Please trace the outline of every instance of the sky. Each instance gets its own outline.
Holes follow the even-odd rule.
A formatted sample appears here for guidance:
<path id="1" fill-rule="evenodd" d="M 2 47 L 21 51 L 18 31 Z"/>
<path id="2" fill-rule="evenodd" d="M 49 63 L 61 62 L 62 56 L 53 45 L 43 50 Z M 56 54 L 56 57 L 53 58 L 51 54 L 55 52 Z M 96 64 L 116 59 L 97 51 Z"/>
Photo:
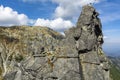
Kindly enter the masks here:
<path id="1" fill-rule="evenodd" d="M 104 36 L 104 40 L 103 49 L 107 55 L 111 55 L 115 56 L 120 55 L 120 26 L 119 28 L 120 22 L 120 0 L 0 0 L 0 26 L 8 26 L 17 25 L 21 25 L 42 26 L 46 26 L 51 28 L 62 33 L 67 29 L 73 27 L 71 26 L 75 26 L 81 11 L 81 7 L 87 4 L 92 3 L 93 5 L 99 13 L 100 15 L 99 14 L 100 20 L 101 18 L 103 32 Z"/>

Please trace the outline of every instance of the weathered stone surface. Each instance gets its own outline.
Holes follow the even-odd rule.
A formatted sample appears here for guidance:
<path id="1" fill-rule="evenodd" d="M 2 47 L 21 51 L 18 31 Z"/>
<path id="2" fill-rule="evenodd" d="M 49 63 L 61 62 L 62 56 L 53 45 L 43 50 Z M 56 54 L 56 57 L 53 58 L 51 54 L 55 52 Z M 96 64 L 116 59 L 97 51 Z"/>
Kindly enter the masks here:
<path id="1" fill-rule="evenodd" d="M 79 44 L 78 47 L 79 52 L 81 61 L 82 68 L 83 72 L 84 80 L 108 80 L 111 78 L 107 78 L 110 76 L 108 76 L 109 72 L 108 62 L 102 50 L 101 46 L 103 42 L 103 38 L 100 19 L 98 18 L 98 14 L 92 6 L 87 6 L 89 5 L 85 6 L 84 6 L 80 16 L 78 20 L 77 27 L 81 28 L 81 35 L 77 42 Z M 82 44 L 82 47 L 84 44 L 84 49 L 80 48 Z M 101 61 L 101 59 L 102 57 L 105 59 Z M 107 69 L 104 69 L 105 68 Z"/>
<path id="2" fill-rule="evenodd" d="M 102 27 L 101 24 L 99 17 L 98 19 L 98 14 L 92 6 L 88 5 L 87 5 L 82 8 L 82 11 L 77 23 L 77 26 L 69 29 L 65 31 L 65 36 L 61 35 L 60 33 L 56 32 L 49 28 L 43 27 L 30 27 L 26 26 L 12 27 L 9 28 L 5 27 L 0 27 L 0 78 L 6 80 L 109 80 L 109 67 L 107 59 L 104 54 L 102 50 L 101 46 L 103 43 Z"/>

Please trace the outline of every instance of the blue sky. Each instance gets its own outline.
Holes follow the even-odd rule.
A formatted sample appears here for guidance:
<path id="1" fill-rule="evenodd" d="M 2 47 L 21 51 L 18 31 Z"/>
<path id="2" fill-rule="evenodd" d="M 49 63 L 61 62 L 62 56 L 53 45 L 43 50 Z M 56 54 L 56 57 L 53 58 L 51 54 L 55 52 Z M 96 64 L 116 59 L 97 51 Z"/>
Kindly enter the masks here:
<path id="1" fill-rule="evenodd" d="M 119 28 L 120 22 L 120 0 L 0 0 L 0 25 L 2 26 L 21 25 L 30 25 L 37 26 L 41 25 L 43 26 L 47 26 L 51 28 L 60 32 L 62 32 L 67 29 L 75 25 L 81 11 L 81 7 L 86 4 L 91 3 L 95 6 L 96 9 L 100 14 L 99 18 L 100 17 L 102 22 L 104 37 L 105 42 L 103 46 L 104 51 L 109 54 L 118 55 L 120 55 L 119 53 L 120 51 L 120 26 Z"/>

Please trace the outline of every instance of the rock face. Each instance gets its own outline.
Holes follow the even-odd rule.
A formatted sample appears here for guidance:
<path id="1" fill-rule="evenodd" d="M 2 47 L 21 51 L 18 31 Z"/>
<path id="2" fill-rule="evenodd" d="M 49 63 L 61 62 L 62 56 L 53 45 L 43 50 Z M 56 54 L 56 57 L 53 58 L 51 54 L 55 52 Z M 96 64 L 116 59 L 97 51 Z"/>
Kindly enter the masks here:
<path id="1" fill-rule="evenodd" d="M 70 30 L 65 31 L 65 36 L 62 35 L 57 32 L 56 32 L 51 29 L 44 27 L 27 27 L 23 26 L 7 28 L 5 27 L 0 27 L 0 80 L 110 80 L 109 73 L 109 67 L 107 59 L 104 54 L 101 46 L 103 43 L 103 38 L 100 19 L 98 18 L 98 14 L 92 6 L 88 5 L 87 5 L 82 8 L 82 11 L 77 23 L 77 26 L 69 29 Z"/>

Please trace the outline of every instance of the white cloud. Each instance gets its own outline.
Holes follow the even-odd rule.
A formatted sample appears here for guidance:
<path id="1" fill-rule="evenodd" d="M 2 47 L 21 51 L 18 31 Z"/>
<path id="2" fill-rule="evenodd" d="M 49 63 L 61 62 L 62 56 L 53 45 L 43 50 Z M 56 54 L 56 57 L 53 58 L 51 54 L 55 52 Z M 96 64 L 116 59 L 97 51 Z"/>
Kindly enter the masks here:
<path id="1" fill-rule="evenodd" d="M 34 25 L 37 26 L 46 26 L 58 31 L 63 32 L 64 30 L 69 28 L 73 26 L 73 23 L 71 21 L 77 20 L 78 17 L 80 13 L 81 9 L 82 6 L 90 3 L 97 3 L 100 1 L 98 0 L 22 0 L 25 2 L 45 2 L 50 1 L 56 4 L 58 4 L 58 5 L 55 10 L 53 14 L 54 18 L 53 20 L 45 19 L 47 20 L 39 18 L 38 18 L 35 23 Z"/>
<path id="2" fill-rule="evenodd" d="M 0 6 L 0 25 L 6 25 L 4 26 L 8 25 L 6 26 L 10 25 L 8 26 L 13 25 L 21 25 L 34 24 L 36 26 L 46 26 L 58 31 L 62 32 L 63 31 L 66 29 L 67 29 L 73 26 L 74 25 L 71 21 L 75 19 L 77 20 L 78 17 L 80 13 L 81 9 L 82 6 L 90 3 L 96 3 L 100 1 L 98 0 L 23 0 L 21 1 L 28 2 L 45 2 L 50 1 L 56 4 L 58 4 L 58 5 L 55 10 L 53 14 L 54 14 L 54 18 L 53 20 L 45 19 L 38 18 L 37 20 L 33 20 L 28 18 L 25 14 L 19 14 L 17 13 L 19 12 L 15 11 L 9 7 L 6 7 Z"/>
<path id="3" fill-rule="evenodd" d="M 108 39 L 108 37 L 107 36 L 103 36 L 104 39 Z"/>
<path id="4" fill-rule="evenodd" d="M 53 0 L 51 1 L 58 4 L 58 5 L 56 9 L 55 10 L 54 16 L 58 18 L 59 17 L 66 19 L 74 19 L 74 18 L 79 16 L 80 12 L 82 6 L 90 3 L 97 3 L 101 0 Z"/>
<path id="5" fill-rule="evenodd" d="M 62 31 L 69 28 L 73 26 L 73 23 L 71 21 L 67 20 L 63 20 L 62 18 L 59 18 L 52 20 L 45 19 L 47 20 L 39 18 L 35 21 L 37 22 L 33 25 L 38 26 L 46 26 L 58 31 Z"/>
<path id="6" fill-rule="evenodd" d="M 76 21 L 80 13 L 81 9 L 82 6 L 90 3 L 97 3 L 101 0 L 23 0 L 21 1 L 28 2 L 46 2 L 50 1 L 56 4 L 58 4 L 58 5 L 55 10 L 53 14 L 54 18 L 53 20 L 45 19 L 47 20 L 39 18 L 38 18 L 35 23 L 34 25 L 37 26 L 46 26 L 58 31 L 63 32 L 64 30 L 69 28 L 73 26 L 73 23 L 71 21 L 77 22 Z"/>
<path id="7" fill-rule="evenodd" d="M 61 18 L 57 18 L 52 20 L 46 19 L 47 20 L 39 18 L 36 20 L 30 19 L 24 14 L 18 14 L 18 12 L 13 10 L 12 8 L 8 7 L 6 7 L 0 6 L 0 26 L 5 26 L 20 25 L 25 25 L 32 24 L 30 25 L 40 26 L 38 25 L 42 26 L 46 26 L 58 31 L 62 32 L 63 31 L 66 29 L 67 29 L 73 26 L 73 23 L 69 20 L 65 20 Z"/>
<path id="8" fill-rule="evenodd" d="M 27 16 L 24 14 L 18 14 L 18 12 L 13 10 L 12 8 L 8 7 L 6 7 L 0 6 L 0 24 L 1 26 L 5 26 L 18 25 L 26 25 L 27 24 L 29 20 Z"/>

